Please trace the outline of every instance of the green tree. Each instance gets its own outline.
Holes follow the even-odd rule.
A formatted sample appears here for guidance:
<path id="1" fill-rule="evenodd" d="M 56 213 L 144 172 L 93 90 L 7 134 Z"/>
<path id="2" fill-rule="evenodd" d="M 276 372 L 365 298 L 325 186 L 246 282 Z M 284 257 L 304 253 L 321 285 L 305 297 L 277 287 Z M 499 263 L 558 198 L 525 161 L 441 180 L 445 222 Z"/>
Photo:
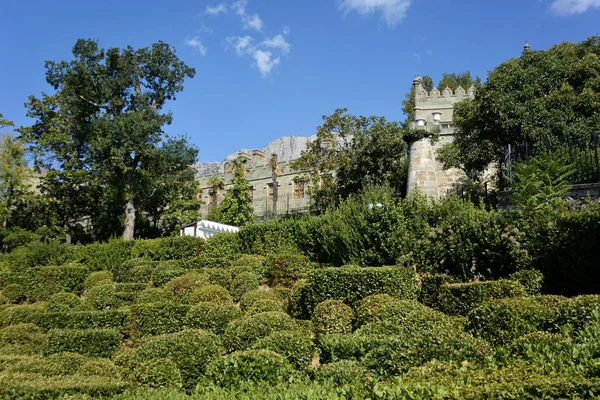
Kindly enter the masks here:
<path id="1" fill-rule="evenodd" d="M 253 220 L 253 215 L 252 200 L 250 196 L 250 190 L 248 182 L 245 176 L 245 164 L 239 160 L 234 160 L 234 175 L 231 188 L 226 192 L 225 197 L 220 207 L 220 222 L 236 226 L 242 226 Z"/>
<path id="2" fill-rule="evenodd" d="M 52 95 L 43 94 L 41 100 L 31 96 L 28 104 L 29 116 L 37 120 L 32 127 L 23 130 L 23 137 L 30 143 L 38 156 L 59 171 L 90 171 L 90 180 L 98 183 L 106 205 L 122 207 L 122 230 L 124 239 L 133 239 L 138 205 L 153 183 L 152 178 L 157 176 L 151 168 L 160 163 L 163 134 L 162 127 L 172 122 L 172 114 L 163 111 L 166 102 L 175 99 L 175 95 L 182 90 L 185 77 L 194 77 L 195 71 L 178 59 L 173 48 L 162 41 L 137 50 L 129 46 L 123 49 L 113 48 L 106 50 L 99 48 L 96 41 L 80 39 L 73 47 L 73 61 L 46 62 L 46 79 L 56 92 Z M 113 215 L 111 208 L 105 215 L 109 215 Z"/>
<path id="3" fill-rule="evenodd" d="M 404 131 L 398 123 L 386 121 L 384 117 L 356 117 L 348 114 L 346 109 L 338 109 L 332 115 L 323 117 L 324 122 L 317 130 L 316 140 L 308 144 L 301 157 L 291 164 L 294 169 L 304 172 L 304 178 L 308 184 L 308 191 L 317 210 L 322 210 L 359 191 L 366 186 L 388 184 L 398 194 L 404 193 L 407 174 L 407 144 L 404 138 Z"/>
<path id="4" fill-rule="evenodd" d="M 573 140 L 589 140 L 593 129 L 600 130 L 600 36 L 590 38 L 583 42 L 576 44 L 565 42 L 544 51 L 526 51 L 518 58 L 512 59 L 498 66 L 490 73 L 486 82 L 477 90 L 475 99 L 462 102 L 455 106 L 454 117 L 457 128 L 455 139 L 456 151 L 468 170 L 483 171 L 490 162 L 501 160 L 508 144 L 529 143 L 533 152 L 545 152 L 545 143 L 558 144 L 566 141 L 567 137 Z"/>
<path id="5" fill-rule="evenodd" d="M 9 228 L 17 203 L 22 200 L 30 192 L 32 183 L 32 176 L 25 157 L 25 150 L 22 143 L 18 138 L 14 138 L 10 133 L 5 133 L 0 140 L 0 213 L 2 217 L 2 228 L 5 230 Z M 10 125 L 9 121 L 2 121 L 5 126 Z"/>

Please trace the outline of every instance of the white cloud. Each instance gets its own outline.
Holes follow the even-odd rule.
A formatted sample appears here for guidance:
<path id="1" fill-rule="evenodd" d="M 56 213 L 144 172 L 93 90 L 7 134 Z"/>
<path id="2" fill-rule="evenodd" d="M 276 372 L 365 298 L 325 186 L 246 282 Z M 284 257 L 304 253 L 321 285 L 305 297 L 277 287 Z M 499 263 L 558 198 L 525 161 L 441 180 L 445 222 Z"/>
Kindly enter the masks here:
<path id="1" fill-rule="evenodd" d="M 236 14 L 241 16 L 244 15 L 245 15 L 245 9 L 247 4 L 247 0 L 240 0 L 233 3 L 232 7 L 236 12 Z"/>
<path id="2" fill-rule="evenodd" d="M 236 36 L 234 37 L 226 37 L 226 41 L 235 51 L 238 56 L 241 56 L 245 54 L 248 54 L 254 51 L 253 38 L 249 36 L 240 37 Z"/>
<path id="3" fill-rule="evenodd" d="M 246 15 L 243 18 L 244 28 L 247 29 L 254 29 L 260 32 L 262 31 L 263 27 L 263 22 L 259 15 L 255 14 L 250 16 Z"/>
<path id="4" fill-rule="evenodd" d="M 213 7 L 207 5 L 205 11 L 207 14 L 212 15 L 218 15 L 222 13 L 227 13 L 227 8 L 225 4 L 221 3 Z"/>
<path id="5" fill-rule="evenodd" d="M 412 0 L 339 0 L 340 7 L 347 12 L 352 11 L 356 11 L 363 15 L 370 14 L 376 12 L 381 11 L 388 26 L 393 27 L 399 23 L 404 18 Z"/>
<path id="6" fill-rule="evenodd" d="M 290 51 L 290 45 L 286 40 L 282 34 L 279 34 L 273 37 L 269 38 L 268 38 L 263 41 L 263 45 L 267 47 L 280 49 L 281 51 L 284 55 L 288 55 Z M 285 29 L 284 32 L 285 34 Z"/>
<path id="7" fill-rule="evenodd" d="M 264 78 L 269 75 L 274 67 L 280 63 L 280 57 L 274 58 L 272 57 L 272 53 L 268 51 L 258 50 L 253 51 L 253 57 L 255 61 L 255 65 L 257 66 L 260 72 L 262 77 Z"/>
<path id="8" fill-rule="evenodd" d="M 199 38 L 200 37 L 195 37 L 186 39 L 185 42 L 186 45 L 196 49 L 199 51 L 202 56 L 205 56 L 207 51 L 205 46 L 202 43 Z"/>
<path id="9" fill-rule="evenodd" d="M 600 0 L 554 0 L 551 6 L 552 12 L 557 15 L 566 16 L 583 13 L 590 9 L 595 8 L 600 8 Z"/>

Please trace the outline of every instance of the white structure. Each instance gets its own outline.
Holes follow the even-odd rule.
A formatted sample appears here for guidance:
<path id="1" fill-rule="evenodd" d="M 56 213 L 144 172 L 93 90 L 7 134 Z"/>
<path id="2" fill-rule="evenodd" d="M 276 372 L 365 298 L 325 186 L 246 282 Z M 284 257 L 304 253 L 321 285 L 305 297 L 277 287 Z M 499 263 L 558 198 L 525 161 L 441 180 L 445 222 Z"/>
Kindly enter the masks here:
<path id="1" fill-rule="evenodd" d="M 207 239 L 218 233 L 226 232 L 230 233 L 239 231 L 238 227 L 227 225 L 206 220 L 200 220 L 195 222 L 184 225 L 181 227 L 180 234 L 182 236 L 193 236 L 202 238 Z"/>

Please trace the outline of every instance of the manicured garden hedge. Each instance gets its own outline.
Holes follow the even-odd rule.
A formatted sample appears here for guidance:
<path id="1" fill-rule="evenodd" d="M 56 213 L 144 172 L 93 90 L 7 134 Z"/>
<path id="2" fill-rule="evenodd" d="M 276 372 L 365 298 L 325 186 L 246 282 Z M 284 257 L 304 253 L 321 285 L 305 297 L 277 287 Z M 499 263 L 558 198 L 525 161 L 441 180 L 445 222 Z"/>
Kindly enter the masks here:
<path id="1" fill-rule="evenodd" d="M 53 329 L 47 332 L 43 347 L 43 351 L 45 355 L 64 352 L 71 352 L 94 357 L 109 357 L 120 347 L 123 337 L 119 331 L 114 329 L 85 329 L 81 330 L 71 329 Z"/>
<path id="2" fill-rule="evenodd" d="M 498 280 L 496 281 L 489 281 L 449 284 L 444 284 L 440 287 L 439 294 L 439 299 L 442 311 L 450 315 L 458 315 L 465 316 L 472 310 L 487 300 L 492 299 L 526 296 L 527 293 L 525 289 L 519 282 L 510 280 Z"/>

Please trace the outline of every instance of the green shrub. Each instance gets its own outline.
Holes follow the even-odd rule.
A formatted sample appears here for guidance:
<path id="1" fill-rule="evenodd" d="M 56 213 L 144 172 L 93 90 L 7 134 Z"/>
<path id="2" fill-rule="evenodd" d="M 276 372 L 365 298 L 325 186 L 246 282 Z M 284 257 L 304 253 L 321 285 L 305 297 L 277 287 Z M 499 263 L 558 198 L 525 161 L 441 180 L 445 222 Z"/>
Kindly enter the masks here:
<path id="1" fill-rule="evenodd" d="M 328 334 L 342 334 L 352 332 L 352 326 L 354 318 L 354 313 L 351 307 L 345 304 L 340 300 L 326 300 L 315 307 L 312 317 L 312 322 L 314 331 L 317 336 Z"/>
<path id="2" fill-rule="evenodd" d="M 366 386 L 367 380 L 364 367 L 356 361 L 348 360 L 343 360 L 334 363 L 324 364 L 312 369 L 311 374 L 316 381 L 320 383 L 329 382 L 337 387 L 341 387 L 345 385 L 351 385 Z"/>
<path id="3" fill-rule="evenodd" d="M 186 316 L 186 325 L 192 328 L 197 328 L 209 331 L 218 334 L 222 334 L 225 330 L 228 324 L 232 321 L 241 318 L 242 316 L 241 310 L 232 304 L 221 304 L 210 302 L 201 302 L 190 308 Z"/>
<path id="4" fill-rule="evenodd" d="M 195 386 L 199 377 L 203 375 L 206 369 L 206 365 L 216 358 L 224 352 L 220 339 L 214 334 L 200 330 L 186 330 L 177 333 L 144 337 L 138 350 L 138 355 L 141 360 L 148 360 L 162 358 L 168 358 L 176 364 L 180 372 L 185 388 L 189 389 Z"/>
<path id="5" fill-rule="evenodd" d="M 47 243 L 38 241 L 34 241 L 22 246 L 20 246 L 9 253 L 5 255 L 5 259 L 11 267 L 12 270 L 18 272 L 24 272 L 31 268 L 40 266 L 53 265 L 61 265 L 68 261 L 72 261 L 75 257 L 76 249 L 71 245 L 64 243 L 60 243 L 52 241 Z"/>
<path id="6" fill-rule="evenodd" d="M 538 331 L 532 333 L 526 334 L 517 338 L 507 346 L 510 354 L 516 357 L 522 357 L 527 355 L 527 353 L 541 345 L 552 346 L 566 339 L 561 334 L 542 331 Z"/>
<path id="7" fill-rule="evenodd" d="M 440 299 L 440 289 L 443 284 L 457 283 L 456 277 L 444 274 L 423 274 L 419 276 L 421 283 L 421 289 L 419 297 L 419 301 L 429 307 L 436 310 L 442 310 L 442 305 Z"/>
<path id="8" fill-rule="evenodd" d="M 269 350 L 247 350 L 237 352 L 218 358 L 209 365 L 206 372 L 206 380 L 220 387 L 229 388 L 235 387 L 244 382 L 258 382 L 268 385 L 272 385 L 282 382 L 288 381 L 294 374 L 294 368 L 286 358 L 281 355 Z"/>
<path id="9" fill-rule="evenodd" d="M 311 269 L 312 266 L 308 258 L 302 255 L 289 253 L 280 253 L 267 256 L 264 265 L 264 274 L 270 286 L 280 286 L 291 287 L 299 279 L 306 278 Z"/>
<path id="10" fill-rule="evenodd" d="M 331 334 L 327 335 L 323 335 L 318 338 L 318 346 L 321 364 L 327 364 L 345 360 L 359 360 L 373 348 L 383 341 L 390 339 L 389 336 L 377 335 L 336 334 Z"/>
<path id="11" fill-rule="evenodd" d="M 38 312 L 32 315 L 29 319 L 40 327 L 45 330 L 56 329 L 109 329 L 124 330 L 129 313 L 121 310 L 111 310 L 109 311 L 79 311 L 57 312 Z"/>
<path id="12" fill-rule="evenodd" d="M 227 328 L 224 334 L 224 341 L 227 348 L 231 350 L 242 350 L 250 348 L 255 342 L 275 332 L 288 331 L 298 331 L 300 326 L 288 315 L 282 312 L 264 312 L 266 313 L 257 314 L 238 321 L 232 321 Z"/>
<path id="13" fill-rule="evenodd" d="M 146 289 L 147 288 L 147 284 L 141 283 L 133 283 L 129 282 L 131 283 L 117 283 L 115 286 L 115 290 L 118 292 L 140 292 Z"/>
<path id="14" fill-rule="evenodd" d="M 96 358 L 92 359 L 88 359 L 80 366 L 76 372 L 76 375 L 83 376 L 100 376 L 112 378 L 120 378 L 121 376 L 119 369 L 116 366 L 110 359 L 102 358 Z"/>
<path id="15" fill-rule="evenodd" d="M 372 268 L 329 268 L 313 270 L 310 274 L 303 296 L 304 304 L 310 315 L 316 305 L 326 300 L 334 299 L 341 300 L 345 303 L 355 307 L 364 297 L 375 294 L 387 294 L 400 299 L 416 299 L 417 295 L 416 275 L 414 269 L 397 267 L 376 267 Z"/>
<path id="16" fill-rule="evenodd" d="M 84 303 L 90 307 L 99 310 L 107 310 L 116 308 L 119 304 L 118 300 L 116 296 L 116 289 L 115 284 L 111 283 L 112 284 L 101 284 L 94 286 L 87 290 L 84 296 Z"/>
<path id="17" fill-rule="evenodd" d="M 48 311 L 55 312 L 59 312 L 72 310 L 78 308 L 81 304 L 81 300 L 76 294 L 72 293 L 65 292 L 61 292 L 50 296 L 48 303 Z"/>
<path id="18" fill-rule="evenodd" d="M 268 299 L 262 299 L 264 300 L 259 300 L 254 303 L 245 313 L 246 317 L 257 314 L 265 312 L 278 312 L 283 311 L 280 303 L 276 301 Z"/>
<path id="19" fill-rule="evenodd" d="M 113 276 L 112 272 L 108 271 L 97 271 L 90 273 L 87 277 L 84 282 L 84 287 L 89 290 L 93 287 L 100 285 L 105 285 L 113 283 Z"/>
<path id="20" fill-rule="evenodd" d="M 126 347 L 122 347 L 112 354 L 111 359 L 116 366 L 120 367 L 123 374 L 127 379 L 133 379 L 134 377 L 133 373 L 136 367 L 141 364 L 142 360 L 140 356 L 138 355 L 137 348 Z"/>
<path id="21" fill-rule="evenodd" d="M 375 316 L 379 314 L 382 307 L 391 303 L 395 303 L 399 300 L 387 294 L 377 294 L 375 295 L 368 296 L 361 300 L 356 310 L 356 326 L 361 326 L 365 324 L 374 320 Z"/>
<path id="22" fill-rule="evenodd" d="M 575 331 L 581 330 L 591 319 L 593 312 L 600 309 L 600 295 L 583 295 L 568 299 L 568 300 L 560 303 L 558 309 L 558 314 L 554 324 L 557 328 L 568 324 L 572 326 Z"/>
<path id="23" fill-rule="evenodd" d="M 303 333 L 295 331 L 284 331 L 282 332 L 275 332 L 268 336 L 260 340 L 253 345 L 253 349 L 263 349 L 273 351 L 283 356 L 298 370 L 305 370 L 312 361 L 314 353 L 314 346 L 312 341 Z"/>
<path id="24" fill-rule="evenodd" d="M 189 297 L 189 304 L 196 304 L 202 302 L 213 302 L 221 304 L 227 304 L 232 303 L 232 298 L 227 290 L 221 286 L 215 285 L 206 285 L 198 288 L 193 291 Z"/>
<path id="25" fill-rule="evenodd" d="M 167 285 L 171 281 L 185 274 L 190 271 L 180 268 L 175 268 L 167 263 L 161 262 L 156 265 L 153 269 L 151 278 L 151 282 L 153 286 L 158 287 L 162 287 Z"/>
<path id="26" fill-rule="evenodd" d="M 525 269 L 516 272 L 510 275 L 510 279 L 518 282 L 522 284 L 526 291 L 528 295 L 532 296 L 541 294 L 544 278 L 543 274 L 539 270 L 531 269 Z"/>
<path id="27" fill-rule="evenodd" d="M 308 284 L 308 280 L 302 279 L 297 281 L 293 288 L 290 289 L 288 297 L 288 311 L 293 317 L 301 319 L 305 319 L 309 318 L 307 302 L 309 290 Z"/>
<path id="28" fill-rule="evenodd" d="M 142 291 L 138 293 L 135 302 L 139 304 L 150 303 L 162 303 L 166 302 L 170 300 L 170 296 L 164 289 L 160 288 L 151 288 Z"/>
<path id="29" fill-rule="evenodd" d="M 27 298 L 27 293 L 25 289 L 22 285 L 18 284 L 8 284 L 3 288 L 2 293 L 4 297 L 8 299 L 11 304 L 19 304 L 25 302 Z"/>
<path id="30" fill-rule="evenodd" d="M 177 332 L 185 328 L 186 315 L 190 307 L 190 305 L 170 303 L 147 303 L 145 304 L 138 304 L 131 306 L 130 327 L 130 332 L 133 337 L 141 337 L 147 335 L 157 335 Z"/>
<path id="31" fill-rule="evenodd" d="M 155 389 L 179 389 L 183 386 L 183 382 L 181 374 L 175 362 L 167 358 L 159 358 L 145 361 L 136 366 L 133 373 L 134 379 L 138 384 Z"/>
<path id="32" fill-rule="evenodd" d="M 252 267 L 243 265 L 244 266 L 233 266 L 230 268 L 230 272 L 232 277 L 232 279 L 234 279 L 239 275 L 243 273 L 247 273 L 252 274 L 259 278 L 261 277 L 261 273 L 254 270 Z"/>
<path id="33" fill-rule="evenodd" d="M 232 275 L 228 270 L 219 268 L 215 268 L 211 269 L 205 269 L 204 272 L 208 275 L 210 283 L 212 284 L 221 286 L 225 288 L 229 288 L 231 284 L 232 279 Z"/>
<path id="34" fill-rule="evenodd" d="M 230 258 L 220 257 L 208 257 L 202 256 L 196 259 L 195 259 L 193 264 L 195 268 L 221 269 L 226 269 L 232 266 L 232 261 Z"/>
<path id="35" fill-rule="evenodd" d="M 190 272 L 181 276 L 174 278 L 164 285 L 165 291 L 171 295 L 175 301 L 182 302 L 189 302 L 189 297 L 193 291 L 202 286 L 209 285 L 209 278 L 205 273 L 199 272 Z"/>
<path id="36" fill-rule="evenodd" d="M 514 297 L 519 297 L 527 295 L 525 288 L 519 282 L 508 280 L 499 280 L 495 281 L 490 281 L 450 284 L 442 284 L 439 294 L 442 311 L 450 315 L 458 315 L 465 316 L 472 310 L 487 300 Z"/>
<path id="37" fill-rule="evenodd" d="M 40 273 L 42 276 L 45 285 L 50 294 L 63 291 L 77 294 L 81 294 L 84 289 L 84 283 L 88 270 L 81 264 L 73 263 L 59 266 L 45 266 L 40 268 Z"/>
<path id="38" fill-rule="evenodd" d="M 10 353 L 13 354 L 34 353 L 37 348 L 44 340 L 44 333 L 39 327 L 31 323 L 24 323 L 10 326 L 0 329 L 0 347 L 3 351 L 10 347 Z"/>
<path id="39" fill-rule="evenodd" d="M 104 270 L 112 272 L 115 281 L 124 281 L 129 271 L 129 268 L 123 268 L 123 263 L 132 258 L 131 254 L 131 250 L 135 244 L 135 241 L 125 241 L 121 239 L 112 239 L 105 243 L 95 243 L 82 247 L 82 256 L 84 265 L 91 271 L 99 271 Z"/>
<path id="40" fill-rule="evenodd" d="M 85 329 L 81 330 L 67 329 L 51 329 L 46 335 L 43 347 L 43 351 L 45 355 L 63 352 L 71 352 L 89 356 L 102 357 L 108 357 L 120 347 L 123 337 L 119 331 L 114 329 Z"/>
<path id="41" fill-rule="evenodd" d="M 45 302 L 38 302 L 32 304 L 16 305 L 10 306 L 1 310 L 0 313 L 0 327 L 17 324 L 20 323 L 35 322 L 33 317 L 46 309 L 48 304 Z"/>
<path id="42" fill-rule="evenodd" d="M 144 264 L 136 265 L 132 266 L 122 281 L 122 282 L 137 283 L 141 283 L 146 284 L 151 281 L 154 272 L 155 266 L 150 262 L 143 260 Z"/>
<path id="43" fill-rule="evenodd" d="M 264 256 L 253 254 L 242 254 L 233 262 L 232 266 L 247 266 L 253 268 L 253 270 L 260 274 L 262 274 L 265 258 Z"/>
<path id="44" fill-rule="evenodd" d="M 178 260 L 193 258 L 197 256 L 201 253 L 204 243 L 203 239 L 191 236 L 175 236 L 156 239 L 144 240 L 136 240 L 131 252 L 133 256 L 157 261 Z"/>
<path id="45" fill-rule="evenodd" d="M 207 239 L 204 247 L 201 252 L 201 257 L 212 258 L 219 258 L 234 259 L 240 252 L 240 245 L 238 239 L 237 233 L 220 233 Z"/>
<path id="46" fill-rule="evenodd" d="M 557 319 L 559 306 L 568 299 L 555 296 L 537 296 L 528 298 L 493 299 L 482 304 L 468 315 L 467 328 L 474 335 L 482 338 L 494 344 L 509 344 L 518 337 L 538 331 L 552 329 Z"/>
<path id="47" fill-rule="evenodd" d="M 86 359 L 83 355 L 74 353 L 56 353 L 43 358 L 37 356 L 24 358 L 7 367 L 5 372 L 12 373 L 28 373 L 37 374 L 46 377 L 75 374 L 78 369 L 85 363 Z"/>
<path id="48" fill-rule="evenodd" d="M 259 283 L 257 278 L 255 274 L 251 272 L 243 272 L 233 278 L 231 286 L 230 293 L 234 301 L 239 301 L 244 294 L 259 288 Z"/>

